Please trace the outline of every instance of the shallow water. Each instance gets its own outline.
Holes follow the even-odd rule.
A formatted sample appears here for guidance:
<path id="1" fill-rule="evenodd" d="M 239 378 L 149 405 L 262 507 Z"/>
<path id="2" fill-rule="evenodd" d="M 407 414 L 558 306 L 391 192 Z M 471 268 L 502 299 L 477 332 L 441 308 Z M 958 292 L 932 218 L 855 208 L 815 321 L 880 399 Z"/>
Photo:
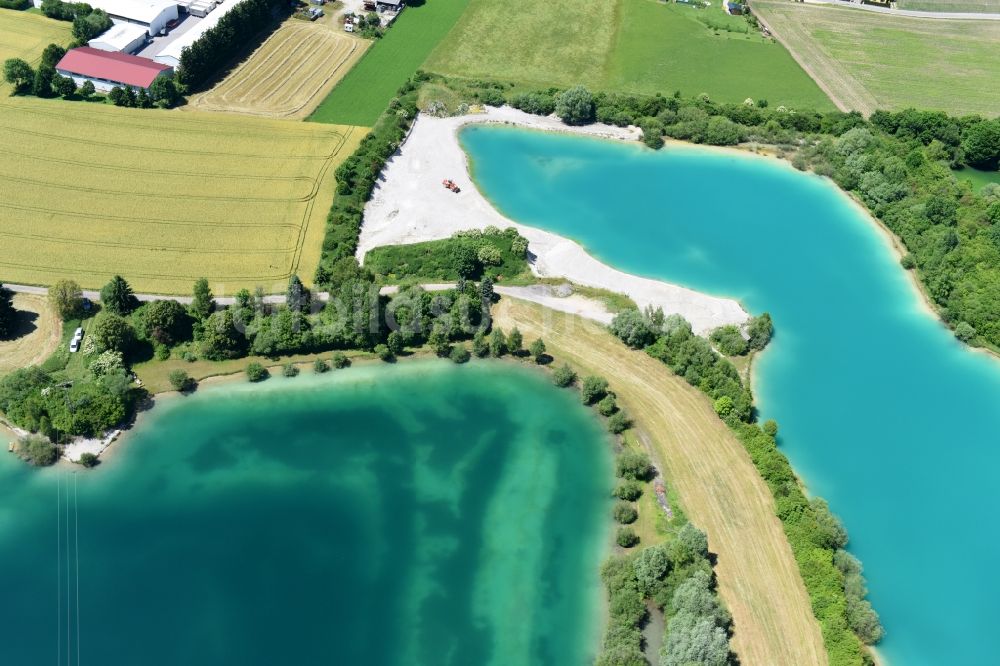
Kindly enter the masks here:
<path id="1" fill-rule="evenodd" d="M 754 314 L 769 310 L 776 322 L 776 336 L 756 368 L 755 395 L 764 418 L 775 417 L 781 426 L 780 443 L 811 491 L 828 499 L 851 533 L 851 548 L 864 562 L 873 600 L 888 632 L 880 650 L 892 664 L 995 663 L 993 631 L 998 619 L 1000 536 L 996 530 L 995 476 L 1000 459 L 1000 361 L 965 349 L 925 309 L 884 239 L 832 184 L 772 161 L 700 149 L 670 148 L 657 152 L 614 142 L 496 127 L 471 127 L 460 134 L 481 188 L 503 213 L 518 221 L 577 239 L 594 255 L 617 268 L 738 299 Z"/>
<path id="2" fill-rule="evenodd" d="M 31 470 L 9 455 L 1 456 L 0 553 L 0 664 L 78 663 L 117 665 L 434 664 L 586 664 L 596 650 L 601 601 L 598 568 L 609 530 L 610 449 L 598 423 L 569 391 L 557 391 L 543 375 L 483 361 L 461 368 L 445 362 L 414 362 L 341 371 L 322 376 L 219 387 L 159 405 L 99 469 L 73 474 L 63 469 Z"/>

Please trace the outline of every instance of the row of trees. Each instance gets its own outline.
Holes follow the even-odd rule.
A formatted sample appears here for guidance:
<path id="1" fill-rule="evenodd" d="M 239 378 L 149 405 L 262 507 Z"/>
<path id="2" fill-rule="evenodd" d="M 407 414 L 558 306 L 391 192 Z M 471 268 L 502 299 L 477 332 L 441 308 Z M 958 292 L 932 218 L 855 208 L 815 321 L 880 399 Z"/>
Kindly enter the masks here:
<path id="1" fill-rule="evenodd" d="M 5 340 L 10 338 L 15 334 L 17 321 L 17 312 L 13 304 L 13 292 L 9 289 L 0 284 L 0 340 Z"/>
<path id="2" fill-rule="evenodd" d="M 196 41 L 182 52 L 177 75 L 180 83 L 189 91 L 195 91 L 204 85 L 228 62 L 246 47 L 247 43 L 270 24 L 275 23 L 276 13 L 287 8 L 287 3 L 280 0 L 244 0 L 225 14 L 215 27 L 208 30 Z"/>
<path id="3" fill-rule="evenodd" d="M 714 350 L 708 341 L 693 334 L 690 325 L 678 315 L 663 316 L 661 310 L 623 311 L 612 321 L 611 332 L 634 348 L 642 348 L 713 399 L 716 412 L 737 434 L 748 450 L 756 467 L 775 497 L 777 512 L 793 550 L 816 614 L 833 664 L 863 664 L 866 656 L 861 643 L 875 644 L 883 635 L 878 616 L 867 600 L 860 564 L 843 550 L 847 542 L 847 532 L 821 499 L 808 500 L 787 459 L 776 445 L 777 423 L 769 421 L 760 426 L 756 424 L 751 394 L 730 362 Z M 736 327 L 721 327 L 710 335 L 722 353 L 744 353 L 747 348 L 762 349 L 772 335 L 772 320 L 765 314 L 752 320 L 747 327 L 748 341 Z M 710 634 L 705 623 L 688 617 L 680 623 L 685 632 L 698 632 L 702 638 Z"/>
<path id="4" fill-rule="evenodd" d="M 69 21 L 73 22 L 72 33 L 75 40 L 74 46 L 82 45 L 106 31 L 114 24 L 106 12 L 100 9 L 96 9 L 85 3 L 73 3 L 60 0 L 43 0 L 40 9 L 45 16 L 56 20 Z"/>
<path id="5" fill-rule="evenodd" d="M 379 174 L 388 158 L 396 151 L 404 139 L 417 112 L 416 95 L 418 78 L 406 83 L 399 92 L 399 97 L 391 102 L 387 112 L 381 116 L 370 133 L 362 140 L 355 152 L 336 169 L 337 190 L 327 221 L 321 261 L 315 276 L 316 283 L 335 290 L 358 269 L 355 257 L 365 204 L 370 197 Z"/>

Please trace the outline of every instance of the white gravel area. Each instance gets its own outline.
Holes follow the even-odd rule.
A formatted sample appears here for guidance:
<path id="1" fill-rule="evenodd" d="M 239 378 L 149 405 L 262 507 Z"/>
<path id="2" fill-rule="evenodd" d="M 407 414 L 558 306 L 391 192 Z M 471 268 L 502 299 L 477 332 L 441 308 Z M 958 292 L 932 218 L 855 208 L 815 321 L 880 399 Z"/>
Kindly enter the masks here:
<path id="1" fill-rule="evenodd" d="M 509 107 L 487 107 L 485 113 L 446 118 L 422 115 L 417 118 L 404 145 L 389 161 L 366 209 L 357 254 L 360 261 L 374 247 L 443 239 L 462 229 L 514 226 L 529 242 L 529 253 L 535 255 L 530 268 L 539 277 L 559 277 L 584 286 L 600 288 L 628 295 L 641 307 L 649 305 L 662 307 L 665 313 L 679 313 L 689 321 L 696 332 L 703 333 L 724 324 L 743 324 L 749 316 L 735 300 L 711 296 L 676 285 L 632 275 L 615 269 L 593 258 L 576 242 L 555 234 L 511 221 L 499 213 L 476 188 L 469 173 L 466 156 L 458 141 L 457 132 L 462 126 L 473 123 L 502 123 L 553 131 L 570 132 L 618 140 L 637 140 L 642 136 L 638 128 L 621 128 L 598 124 L 582 127 L 567 126 L 554 117 L 544 118 L 527 114 Z M 441 185 L 444 179 L 453 179 L 462 191 L 457 195 Z"/>

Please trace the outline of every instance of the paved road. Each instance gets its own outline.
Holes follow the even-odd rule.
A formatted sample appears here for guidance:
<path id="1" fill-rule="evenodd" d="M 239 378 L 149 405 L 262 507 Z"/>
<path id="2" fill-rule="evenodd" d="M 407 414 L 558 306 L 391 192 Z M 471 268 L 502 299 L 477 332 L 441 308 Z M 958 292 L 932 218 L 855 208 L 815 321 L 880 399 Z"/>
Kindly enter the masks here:
<path id="1" fill-rule="evenodd" d="M 891 9 L 872 5 L 862 4 L 858 2 L 846 2 L 842 0 L 802 0 L 806 4 L 827 5 L 845 7 L 877 13 L 899 16 L 930 19 L 971 20 L 1000 20 L 1000 13 L 975 13 L 953 12 L 934 12 L 897 9 Z"/>
<path id="2" fill-rule="evenodd" d="M 605 324 L 611 323 L 613 316 L 600 301 L 573 294 L 571 290 L 565 294 L 557 293 L 550 285 L 514 286 L 506 286 L 496 285 L 495 289 L 496 293 L 540 304 L 552 310 L 578 315 Z M 177 296 L 146 294 L 135 294 L 138 300 L 144 302 L 163 300 L 175 300 L 183 304 L 191 304 L 193 296 Z M 2 285 L 15 292 L 42 295 L 47 295 L 48 289 L 44 287 L 6 283 Z M 454 287 L 455 283 L 426 283 L 419 285 L 427 291 L 444 291 Z M 286 300 L 286 295 L 265 295 L 264 302 L 270 304 L 283 304 Z M 389 295 L 399 292 L 399 285 L 388 285 L 380 288 L 380 294 Z M 218 297 L 214 299 L 219 306 L 232 306 L 236 300 L 232 297 Z M 99 291 L 83 290 L 83 296 L 93 301 L 100 301 Z M 329 300 L 329 294 L 325 292 L 317 292 L 313 294 L 314 301 L 325 302 Z"/>

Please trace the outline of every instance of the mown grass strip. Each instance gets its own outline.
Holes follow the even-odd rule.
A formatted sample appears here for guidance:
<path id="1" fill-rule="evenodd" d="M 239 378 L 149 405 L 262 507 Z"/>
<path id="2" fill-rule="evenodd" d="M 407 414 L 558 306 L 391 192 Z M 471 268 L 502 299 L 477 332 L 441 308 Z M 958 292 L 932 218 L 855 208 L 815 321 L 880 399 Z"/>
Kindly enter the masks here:
<path id="1" fill-rule="evenodd" d="M 308 119 L 315 122 L 356 125 L 369 127 L 373 126 L 401 86 L 414 74 L 438 43 L 449 31 L 464 11 L 470 0 L 432 0 L 426 3 L 408 6 L 382 39 L 373 45 L 359 62 L 321 103 Z"/>

